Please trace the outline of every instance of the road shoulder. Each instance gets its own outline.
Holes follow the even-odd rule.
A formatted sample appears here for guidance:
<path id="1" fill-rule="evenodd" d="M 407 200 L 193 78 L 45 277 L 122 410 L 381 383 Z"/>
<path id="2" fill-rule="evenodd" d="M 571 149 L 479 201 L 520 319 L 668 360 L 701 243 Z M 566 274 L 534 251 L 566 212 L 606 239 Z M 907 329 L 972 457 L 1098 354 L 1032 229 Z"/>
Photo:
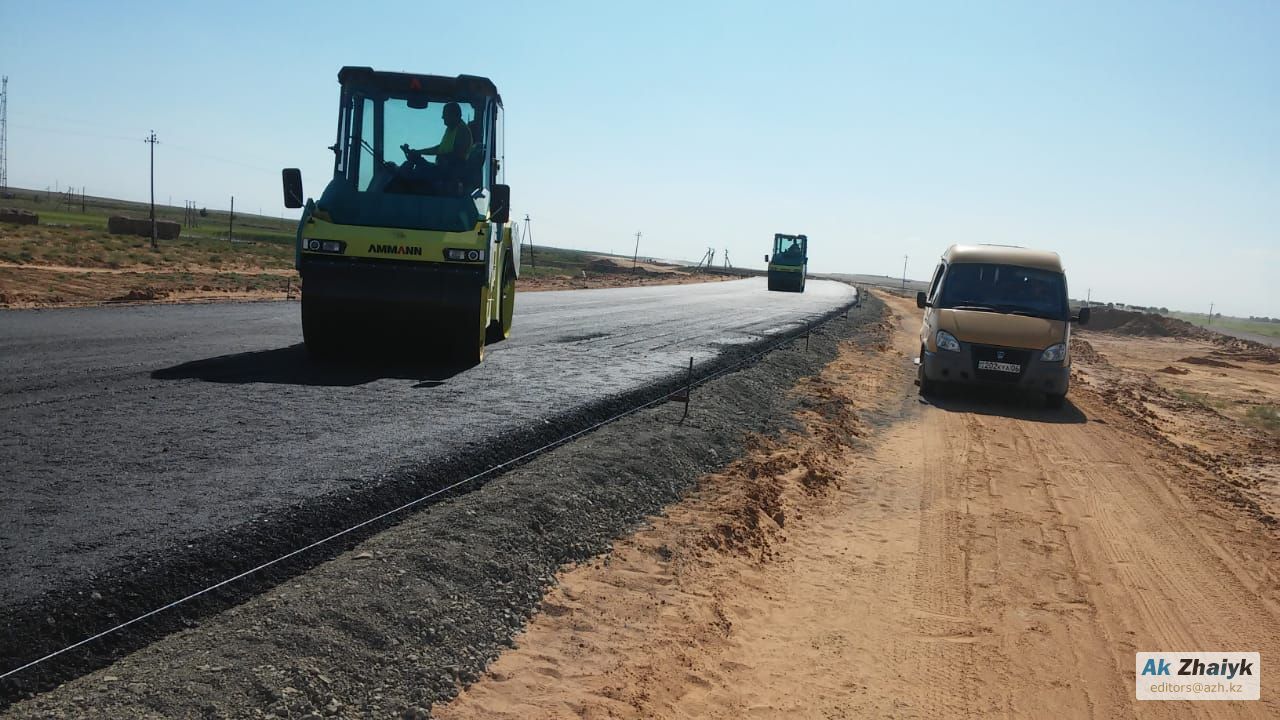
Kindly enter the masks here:
<path id="1" fill-rule="evenodd" d="M 105 667 L 8 708 L 12 717 L 184 717 L 210 715 L 220 717 L 299 716 L 312 712 L 381 717 L 412 713 L 453 696 L 508 645 L 563 564 L 579 562 L 608 550 L 613 540 L 682 495 L 701 475 L 723 466 L 754 437 L 767 438 L 794 425 L 795 402 L 787 389 L 834 358 L 837 341 L 861 332 L 881 306 L 872 301 L 814 332 L 807 344 L 802 337 L 745 368 L 696 389 L 687 419 L 680 404 L 669 404 L 630 416 L 486 484 L 481 489 L 433 506 L 302 575 L 215 617 L 189 619 L 189 627 Z"/>

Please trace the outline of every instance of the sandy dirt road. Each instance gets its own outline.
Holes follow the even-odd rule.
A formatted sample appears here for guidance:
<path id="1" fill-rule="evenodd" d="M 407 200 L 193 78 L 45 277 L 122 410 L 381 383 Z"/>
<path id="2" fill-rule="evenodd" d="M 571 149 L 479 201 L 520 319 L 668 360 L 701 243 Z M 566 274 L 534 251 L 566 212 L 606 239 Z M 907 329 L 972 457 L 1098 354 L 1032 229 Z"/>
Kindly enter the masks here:
<path id="1" fill-rule="evenodd" d="M 523 637 L 481 679 L 433 715 L 444 718 L 1037 717 L 1278 717 L 1280 709 L 1268 661 L 1280 652 L 1275 520 L 1238 495 L 1217 475 L 1117 405 L 1098 377 L 1076 387 L 1066 410 L 1050 412 L 1012 398 L 996 402 L 963 395 L 920 404 L 911 382 L 919 316 L 907 301 L 887 297 L 892 312 L 879 347 L 850 348 L 802 391 L 806 396 L 808 433 L 781 445 L 762 444 L 600 561 L 566 571 Z M 1261 702 L 1136 702 L 1133 653 L 1153 650 L 1258 651 L 1263 658 Z"/>

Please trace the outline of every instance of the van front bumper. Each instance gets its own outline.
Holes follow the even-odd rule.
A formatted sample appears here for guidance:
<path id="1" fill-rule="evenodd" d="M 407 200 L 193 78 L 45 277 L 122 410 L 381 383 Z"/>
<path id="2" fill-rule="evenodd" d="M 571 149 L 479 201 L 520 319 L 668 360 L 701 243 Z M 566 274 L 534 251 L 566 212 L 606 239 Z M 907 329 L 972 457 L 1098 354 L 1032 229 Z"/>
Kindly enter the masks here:
<path id="1" fill-rule="evenodd" d="M 961 342 L 959 352 L 924 350 L 921 360 L 923 375 L 929 381 L 939 383 L 954 383 L 1014 387 L 1025 390 L 1042 392 L 1053 395 L 1065 395 L 1069 387 L 1070 368 L 1068 363 L 1041 361 L 1040 356 L 1043 351 L 987 346 Z M 1016 373 L 978 368 L 979 360 L 989 360 L 1017 364 L 1021 370 Z"/>

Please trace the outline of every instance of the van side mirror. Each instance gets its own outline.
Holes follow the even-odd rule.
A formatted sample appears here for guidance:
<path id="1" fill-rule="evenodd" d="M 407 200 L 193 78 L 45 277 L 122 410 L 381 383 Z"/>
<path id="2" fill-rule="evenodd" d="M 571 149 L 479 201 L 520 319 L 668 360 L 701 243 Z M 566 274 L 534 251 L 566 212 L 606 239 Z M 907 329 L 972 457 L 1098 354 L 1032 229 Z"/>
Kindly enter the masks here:
<path id="1" fill-rule="evenodd" d="M 503 184 L 495 184 L 492 188 L 490 197 L 489 210 L 491 223 L 505 224 L 509 222 L 510 216 L 510 190 L 509 185 Z"/>
<path id="2" fill-rule="evenodd" d="M 294 209 L 303 207 L 303 190 L 301 174 L 300 170 L 296 168 L 287 168 L 282 170 L 282 176 L 284 199 L 284 204 L 286 208 Z"/>
<path id="3" fill-rule="evenodd" d="M 916 303 L 918 308 L 924 308 L 928 307 L 927 297 L 925 291 L 918 291 L 916 295 Z"/>
<path id="4" fill-rule="evenodd" d="M 1089 321 L 1091 311 L 1089 307 L 1082 307 L 1079 312 L 1078 316 L 1076 320 L 1079 325 L 1087 325 Z"/>

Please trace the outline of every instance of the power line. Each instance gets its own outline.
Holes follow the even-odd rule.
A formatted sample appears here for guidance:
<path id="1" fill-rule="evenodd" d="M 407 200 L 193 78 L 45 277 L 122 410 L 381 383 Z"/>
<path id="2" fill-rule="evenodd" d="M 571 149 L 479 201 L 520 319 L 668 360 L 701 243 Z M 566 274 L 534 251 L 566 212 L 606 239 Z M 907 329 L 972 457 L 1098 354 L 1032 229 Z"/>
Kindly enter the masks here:
<path id="1" fill-rule="evenodd" d="M 132 143 L 136 142 L 136 138 L 124 136 L 77 130 L 48 125 L 38 126 L 19 124 L 13 126 L 36 132 L 59 136 L 69 136 L 82 137 L 101 140 L 109 140 Z M 171 150 L 177 150 L 186 155 L 265 172 L 270 172 L 271 169 L 232 159 L 206 153 L 187 146 L 166 142 L 167 147 Z"/>
<path id="2" fill-rule="evenodd" d="M 28 125 L 15 123 L 14 127 L 23 129 L 39 133 L 43 133 L 55 135 L 89 137 L 87 138 L 112 140 L 131 143 L 136 142 L 136 137 L 132 137 L 91 132 L 67 129 L 66 128 L 60 129 L 47 125 Z"/>

